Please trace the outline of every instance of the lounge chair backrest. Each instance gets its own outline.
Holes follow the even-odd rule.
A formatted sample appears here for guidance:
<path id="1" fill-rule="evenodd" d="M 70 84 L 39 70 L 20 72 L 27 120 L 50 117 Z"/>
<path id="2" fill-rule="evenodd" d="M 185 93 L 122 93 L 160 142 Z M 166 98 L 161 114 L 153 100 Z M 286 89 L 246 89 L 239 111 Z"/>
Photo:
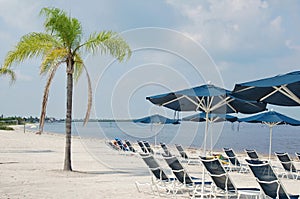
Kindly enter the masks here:
<path id="1" fill-rule="evenodd" d="M 149 152 L 142 141 L 138 141 L 138 144 L 144 153 L 149 153 Z"/>
<path id="2" fill-rule="evenodd" d="M 235 153 L 234 153 L 233 149 L 229 148 L 223 148 L 224 151 L 229 159 L 229 160 L 231 163 L 232 164 L 237 166 L 241 166 L 241 165 L 237 158 L 236 157 Z"/>
<path id="3" fill-rule="evenodd" d="M 205 157 L 200 157 L 201 160 L 204 166 L 209 173 L 209 174 L 217 187 L 225 191 L 231 191 L 236 190 L 236 188 L 232 182 L 231 178 L 225 170 L 220 161 L 218 160 L 220 159 L 214 158 L 210 159 Z"/>
<path id="4" fill-rule="evenodd" d="M 165 155 L 169 156 L 173 156 L 172 155 L 169 150 L 165 143 L 160 143 L 161 146 L 164 151 Z"/>
<path id="5" fill-rule="evenodd" d="M 189 184 L 193 184 L 193 182 L 191 178 L 185 170 L 179 161 L 175 156 L 167 156 L 163 154 L 162 154 L 165 160 L 169 166 L 172 170 L 173 173 L 176 177 L 178 181 L 182 183 L 187 185 Z"/>
<path id="6" fill-rule="evenodd" d="M 278 178 L 274 172 L 270 164 L 267 162 L 256 160 L 245 160 L 250 164 L 248 164 L 252 172 L 256 178 L 261 187 L 265 194 L 272 198 L 289 199 L 289 197 L 284 188 L 280 182 Z"/>
<path id="7" fill-rule="evenodd" d="M 245 149 L 245 151 L 250 159 L 253 159 L 256 160 L 254 159 L 258 160 L 259 158 L 256 151 L 254 150 Z"/>
<path id="8" fill-rule="evenodd" d="M 176 149 L 177 149 L 180 154 L 182 158 L 188 159 L 188 157 L 186 153 L 181 145 L 175 144 Z"/>
<path id="9" fill-rule="evenodd" d="M 125 142 L 128 147 L 130 151 L 135 152 L 137 151 L 133 148 L 133 147 L 129 141 L 130 140 L 125 140 Z"/>
<path id="10" fill-rule="evenodd" d="M 126 151 L 127 149 L 126 148 L 120 139 L 116 138 L 115 139 L 116 141 L 121 150 Z"/>
<path id="11" fill-rule="evenodd" d="M 296 169 L 293 163 L 288 154 L 289 153 L 283 153 L 275 152 L 275 154 L 279 160 L 286 171 L 292 172 L 296 172 Z"/>
<path id="12" fill-rule="evenodd" d="M 257 180 L 257 181 L 261 187 L 264 193 L 268 196 L 275 199 L 275 198 L 286 199 L 290 199 L 290 198 L 279 181 L 277 180 L 268 182 L 266 181 L 261 181 Z"/>
<path id="13" fill-rule="evenodd" d="M 268 162 L 266 162 L 258 160 L 247 160 L 246 158 L 247 163 L 255 177 L 259 180 L 262 181 L 268 181 L 268 182 L 277 180 L 278 179 L 272 168 Z"/>
<path id="14" fill-rule="evenodd" d="M 164 171 L 161 168 L 157 162 L 154 158 L 152 154 L 143 154 L 141 153 L 140 155 L 155 177 L 160 180 L 168 180 L 168 178 Z"/>
<path id="15" fill-rule="evenodd" d="M 151 147 L 149 143 L 150 142 L 144 141 L 143 142 L 149 153 L 155 154 L 154 153 L 154 152 Z"/>

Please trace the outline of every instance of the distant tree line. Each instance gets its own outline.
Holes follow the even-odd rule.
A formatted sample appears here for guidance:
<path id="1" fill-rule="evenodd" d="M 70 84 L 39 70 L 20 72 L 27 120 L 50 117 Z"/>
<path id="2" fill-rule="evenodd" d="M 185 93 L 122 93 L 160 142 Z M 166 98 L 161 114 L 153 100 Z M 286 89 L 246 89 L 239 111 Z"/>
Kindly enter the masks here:
<path id="1" fill-rule="evenodd" d="M 36 117 L 31 117 L 33 116 L 28 117 L 14 116 L 4 117 L 2 114 L 0 118 L 0 123 L 4 123 L 8 125 L 21 125 L 25 123 L 34 123 L 39 122 L 39 119 Z"/>
<path id="2" fill-rule="evenodd" d="M 27 117 L 16 116 L 4 117 L 3 114 L 0 117 L 0 130 L 15 130 L 9 125 L 23 125 L 27 123 L 35 123 L 39 122 L 39 119 L 36 117 L 31 117 L 33 116 Z"/>

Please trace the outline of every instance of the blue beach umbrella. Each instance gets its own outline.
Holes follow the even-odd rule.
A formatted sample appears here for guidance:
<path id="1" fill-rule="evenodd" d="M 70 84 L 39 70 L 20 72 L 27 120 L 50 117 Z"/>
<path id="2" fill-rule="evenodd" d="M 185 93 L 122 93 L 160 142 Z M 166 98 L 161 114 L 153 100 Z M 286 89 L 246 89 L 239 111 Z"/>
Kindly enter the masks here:
<path id="1" fill-rule="evenodd" d="M 145 98 L 150 101 L 154 104 L 159 106 L 163 106 L 170 109 L 177 111 L 202 111 L 206 113 L 238 113 L 251 114 L 263 111 L 266 109 L 266 104 L 264 103 L 254 101 L 244 100 L 232 96 L 230 91 L 210 84 L 206 84 L 208 85 L 204 85 L 192 88 L 164 94 L 147 97 Z"/>
<path id="2" fill-rule="evenodd" d="M 179 124 L 179 120 L 173 119 L 168 118 L 160 115 L 159 114 L 156 114 L 149 116 L 138 119 L 133 120 L 134 123 L 138 123 L 151 124 L 151 132 L 154 125 L 171 124 Z M 156 135 L 154 136 L 155 140 L 155 147 L 156 145 Z"/>
<path id="3" fill-rule="evenodd" d="M 203 155 L 206 156 L 206 141 L 208 126 L 208 113 L 219 113 L 223 114 L 228 113 L 238 113 L 251 114 L 259 112 L 266 110 L 266 103 L 253 101 L 248 101 L 239 99 L 231 95 L 231 92 L 225 89 L 209 84 L 204 85 L 192 88 L 169 93 L 146 97 L 146 99 L 156 105 L 161 106 L 177 111 L 201 111 L 205 112 L 206 116 L 205 115 L 206 126 L 204 136 Z"/>
<path id="4" fill-rule="evenodd" d="M 294 119 L 277 112 L 273 111 L 267 111 L 269 112 L 265 112 L 252 116 L 238 119 L 239 122 L 258 123 L 262 123 L 268 125 L 270 129 L 269 151 L 269 161 L 271 157 L 272 145 L 272 128 L 277 125 L 287 124 L 290 125 L 294 126 L 298 126 L 300 125 L 300 121 Z"/>
<path id="5" fill-rule="evenodd" d="M 253 100 L 261 102 L 265 102 L 271 104 L 283 106 L 300 106 L 300 71 L 296 71 L 282 75 L 278 75 L 273 77 L 267 78 L 262 79 L 239 84 L 236 84 L 232 94 L 236 97 L 247 100 Z"/>
<path id="6" fill-rule="evenodd" d="M 216 122 L 223 122 L 225 121 L 234 122 L 238 120 L 238 118 L 234 116 L 227 114 L 223 114 L 209 113 L 208 116 L 208 123 L 211 125 Z M 206 120 L 206 113 L 202 112 L 197 114 L 196 114 L 182 118 L 182 121 L 186 121 L 201 122 L 205 122 Z M 211 153 L 212 151 L 212 145 L 213 147 L 212 140 L 212 131 L 211 134 Z"/>
<path id="7" fill-rule="evenodd" d="M 138 123 L 155 124 L 173 124 L 178 122 L 178 120 L 174 119 L 172 119 L 162 116 L 158 114 L 154 114 L 156 115 L 153 115 L 145 117 L 138 119 L 133 120 L 133 122 Z"/>

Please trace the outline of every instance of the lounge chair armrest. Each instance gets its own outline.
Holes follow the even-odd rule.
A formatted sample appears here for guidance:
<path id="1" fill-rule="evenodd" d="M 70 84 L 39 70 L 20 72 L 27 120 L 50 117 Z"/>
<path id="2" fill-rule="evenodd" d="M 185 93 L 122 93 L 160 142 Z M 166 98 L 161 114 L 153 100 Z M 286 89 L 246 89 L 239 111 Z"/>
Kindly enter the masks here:
<path id="1" fill-rule="evenodd" d="M 171 170 L 175 173 L 178 173 L 183 171 L 185 170 L 183 169 L 179 170 Z M 186 172 L 184 172 L 184 173 L 185 173 Z"/>
<path id="2" fill-rule="evenodd" d="M 218 174 L 220 175 L 214 174 L 209 174 L 214 177 L 218 177 L 227 176 L 229 174 L 225 173 L 222 173 L 224 174 Z"/>
<path id="3" fill-rule="evenodd" d="M 278 178 L 277 180 L 269 181 L 262 181 L 256 178 L 256 180 L 260 183 L 268 184 L 279 183 L 279 182 Z"/>

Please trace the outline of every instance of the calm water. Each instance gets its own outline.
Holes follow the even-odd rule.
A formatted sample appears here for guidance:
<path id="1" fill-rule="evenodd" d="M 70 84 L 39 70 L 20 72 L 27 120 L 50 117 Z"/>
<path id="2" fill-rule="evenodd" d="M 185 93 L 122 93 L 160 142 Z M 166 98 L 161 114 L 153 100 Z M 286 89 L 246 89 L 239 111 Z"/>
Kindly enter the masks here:
<path id="1" fill-rule="evenodd" d="M 84 128 L 81 123 L 73 123 L 72 134 L 87 138 L 113 139 L 117 137 L 121 139 L 128 139 L 134 142 L 137 140 L 147 140 L 151 143 L 155 143 L 164 142 L 171 145 L 176 143 L 181 144 L 184 146 L 190 146 L 198 148 L 203 147 L 204 134 L 205 128 L 205 123 L 189 122 L 183 122 L 178 125 L 161 125 L 139 124 L 128 122 L 91 122 Z M 215 150 L 220 150 L 224 147 L 231 147 L 237 152 L 242 152 L 245 148 L 250 149 L 255 149 L 261 154 L 267 154 L 269 149 L 269 127 L 261 124 L 251 124 L 243 123 L 239 124 L 223 123 L 219 123 L 210 126 L 207 138 L 207 144 L 206 148 L 210 149 L 212 145 Z M 296 152 L 300 152 L 300 127 L 296 127 L 285 125 L 281 125 L 273 127 L 272 152 L 289 152 L 292 156 Z M 61 133 L 65 132 L 65 123 L 46 123 L 44 130 L 48 132 Z"/>

